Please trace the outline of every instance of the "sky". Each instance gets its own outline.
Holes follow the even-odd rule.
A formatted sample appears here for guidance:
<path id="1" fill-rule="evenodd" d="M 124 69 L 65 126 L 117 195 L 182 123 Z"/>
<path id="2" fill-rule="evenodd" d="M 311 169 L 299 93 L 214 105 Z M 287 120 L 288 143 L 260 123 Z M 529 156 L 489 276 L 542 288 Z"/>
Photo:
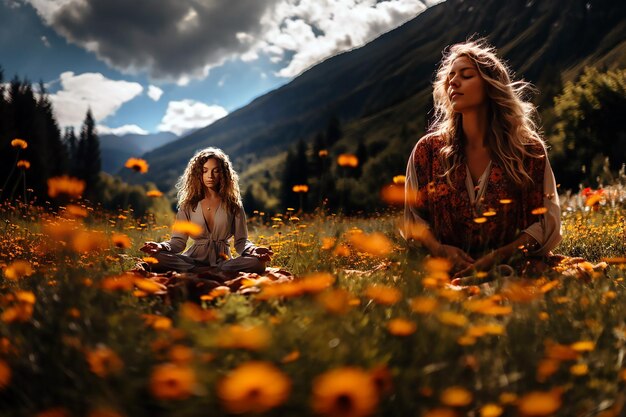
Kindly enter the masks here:
<path id="1" fill-rule="evenodd" d="M 212 123 L 264 94 L 285 84 L 316 64 L 334 55 L 363 45 L 409 20 L 440 0 L 0 0 L 0 67 L 4 72 L 4 83 L 16 76 L 34 83 L 44 82 L 60 126 L 80 126 L 89 107 L 92 111 L 100 134 L 152 133 L 169 131 L 179 136 Z"/>

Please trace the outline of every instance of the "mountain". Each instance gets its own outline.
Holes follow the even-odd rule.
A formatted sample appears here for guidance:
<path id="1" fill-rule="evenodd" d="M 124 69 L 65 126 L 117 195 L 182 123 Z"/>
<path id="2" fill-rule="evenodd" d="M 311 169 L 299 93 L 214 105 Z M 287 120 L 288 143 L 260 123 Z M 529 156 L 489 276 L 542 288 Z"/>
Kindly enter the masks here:
<path id="1" fill-rule="evenodd" d="M 536 100 L 541 109 L 552 105 L 551 98 L 561 89 L 563 81 L 574 79 L 587 65 L 609 68 L 626 67 L 626 2 L 607 0 L 536 1 L 532 0 L 449 0 L 429 8 L 412 20 L 358 49 L 330 58 L 305 72 L 287 84 L 265 95 L 209 126 L 145 154 L 152 170 L 143 179 L 155 182 L 160 189 L 170 189 L 195 150 L 209 146 L 218 146 L 230 155 L 241 174 L 243 188 L 265 176 L 269 194 L 274 194 L 285 151 L 300 139 L 310 142 L 317 132 L 323 131 L 331 118 L 336 117 L 341 121 L 344 138 L 331 149 L 331 155 L 347 150 L 353 152 L 358 141 L 366 143 L 371 157 L 363 168 L 363 174 L 382 178 L 368 185 L 380 185 L 395 173 L 402 173 L 408 152 L 425 128 L 430 107 L 432 78 L 444 47 L 474 35 L 487 37 L 521 78 L 536 84 L 541 94 Z M 370 190 L 361 190 L 365 199 Z"/>
<path id="2" fill-rule="evenodd" d="M 170 132 L 159 132 L 159 133 L 143 135 L 137 134 L 128 134 L 120 136 L 110 134 L 99 136 L 102 162 L 102 170 L 110 174 L 117 173 L 129 157 L 138 157 L 147 152 L 162 146 L 177 139 L 178 136 Z"/>

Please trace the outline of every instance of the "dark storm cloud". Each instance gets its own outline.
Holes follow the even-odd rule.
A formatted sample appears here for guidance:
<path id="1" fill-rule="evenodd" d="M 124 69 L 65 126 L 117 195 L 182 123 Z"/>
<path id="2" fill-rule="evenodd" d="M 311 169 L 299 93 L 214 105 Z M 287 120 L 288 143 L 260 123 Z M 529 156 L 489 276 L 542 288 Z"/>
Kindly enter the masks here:
<path id="1" fill-rule="evenodd" d="M 177 78 L 188 75 L 200 75 L 205 65 L 217 65 L 233 54 L 245 52 L 250 46 L 239 41 L 236 34 L 242 32 L 255 36 L 261 29 L 260 20 L 267 8 L 272 6 L 277 0 L 77 0 L 65 5 L 55 12 L 51 20 L 52 26 L 70 41 L 96 52 L 98 56 L 118 68 L 128 70 L 147 70 L 154 78 Z"/>

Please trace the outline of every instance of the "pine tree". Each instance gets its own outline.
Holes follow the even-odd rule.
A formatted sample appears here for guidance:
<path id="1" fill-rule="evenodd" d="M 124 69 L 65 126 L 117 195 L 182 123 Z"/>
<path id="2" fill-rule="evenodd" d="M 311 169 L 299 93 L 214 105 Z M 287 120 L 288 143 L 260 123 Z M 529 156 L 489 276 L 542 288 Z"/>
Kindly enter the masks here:
<path id="1" fill-rule="evenodd" d="M 85 198 L 96 199 L 99 187 L 99 176 L 101 169 L 101 159 L 99 141 L 95 127 L 95 121 L 90 108 L 87 113 L 81 129 L 80 138 L 77 149 L 77 154 L 78 176 L 85 181 Z"/>
<path id="2" fill-rule="evenodd" d="M 326 141 L 329 147 L 333 145 L 341 139 L 343 135 L 341 128 L 339 119 L 335 116 L 332 116 L 329 120 L 326 131 Z"/>

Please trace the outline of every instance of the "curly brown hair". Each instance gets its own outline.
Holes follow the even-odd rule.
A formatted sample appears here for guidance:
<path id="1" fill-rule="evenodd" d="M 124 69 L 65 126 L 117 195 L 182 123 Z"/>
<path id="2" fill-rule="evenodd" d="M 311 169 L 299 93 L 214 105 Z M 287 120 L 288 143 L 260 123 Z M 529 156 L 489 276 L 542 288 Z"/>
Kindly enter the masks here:
<path id="1" fill-rule="evenodd" d="M 233 168 L 230 159 L 220 148 L 210 147 L 199 151 L 190 159 L 183 174 L 179 179 L 176 184 L 178 204 L 178 209 L 189 209 L 194 210 L 200 200 L 205 199 L 205 187 L 202 182 L 203 166 L 208 159 L 215 159 L 218 163 L 220 174 L 220 178 L 218 194 L 226 205 L 227 209 L 232 213 L 236 213 L 242 206 L 238 175 Z"/>

